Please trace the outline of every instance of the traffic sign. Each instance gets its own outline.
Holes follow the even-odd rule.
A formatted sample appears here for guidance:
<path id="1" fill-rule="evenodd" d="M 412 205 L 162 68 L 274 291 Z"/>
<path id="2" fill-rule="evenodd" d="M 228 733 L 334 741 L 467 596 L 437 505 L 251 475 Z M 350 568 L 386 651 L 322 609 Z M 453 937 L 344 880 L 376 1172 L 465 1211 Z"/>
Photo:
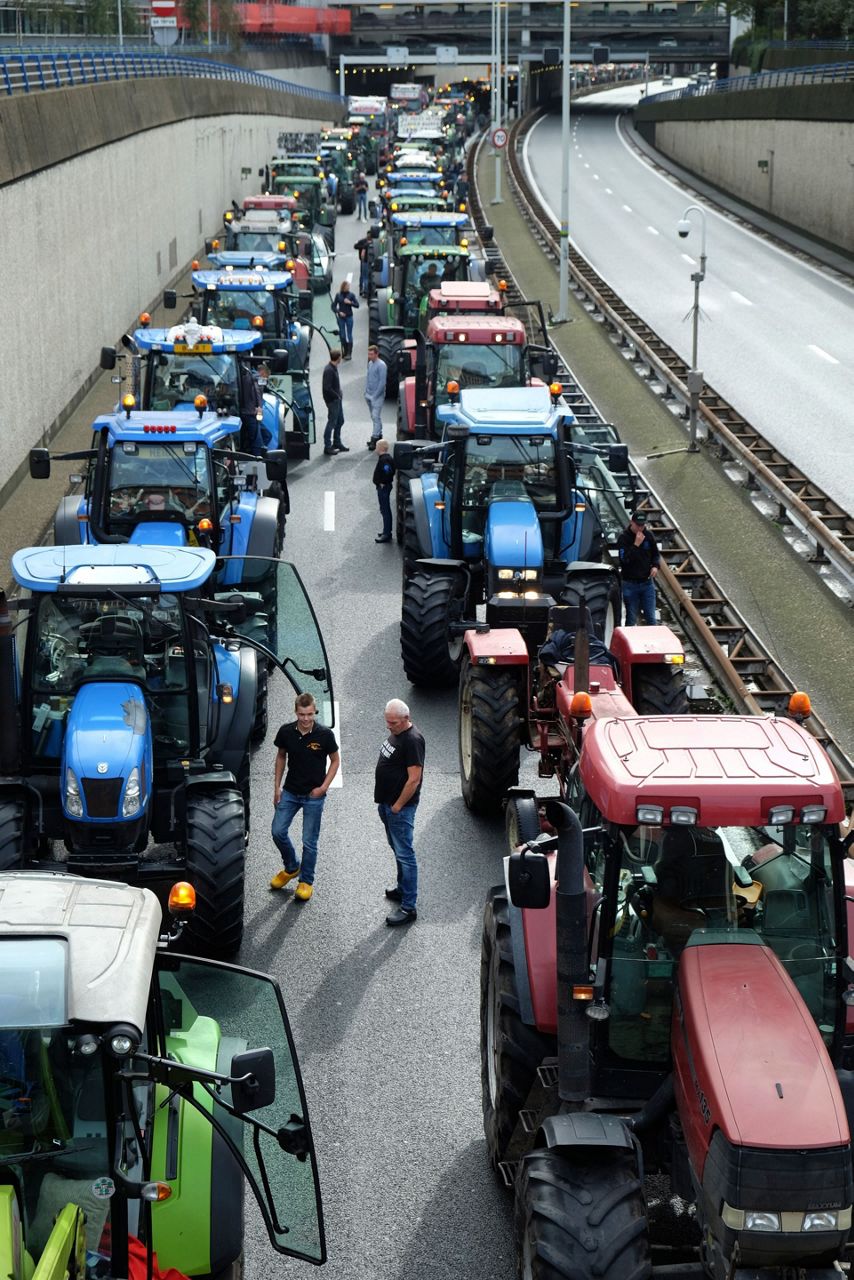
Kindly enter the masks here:
<path id="1" fill-rule="evenodd" d="M 176 7 L 175 0 L 152 0 L 151 5 L 152 14 L 158 18 L 176 17 Z"/>
<path id="2" fill-rule="evenodd" d="M 505 128 L 499 126 L 493 129 L 491 136 L 492 145 L 497 148 L 502 148 L 506 146 L 508 139 L 508 135 Z"/>

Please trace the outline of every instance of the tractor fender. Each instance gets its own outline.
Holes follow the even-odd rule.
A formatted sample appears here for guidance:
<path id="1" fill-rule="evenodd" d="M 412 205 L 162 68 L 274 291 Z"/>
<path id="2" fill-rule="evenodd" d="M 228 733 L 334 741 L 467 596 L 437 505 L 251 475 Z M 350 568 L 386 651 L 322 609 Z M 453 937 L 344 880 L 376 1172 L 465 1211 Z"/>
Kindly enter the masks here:
<path id="1" fill-rule="evenodd" d="M 430 573 L 442 576 L 452 576 L 455 572 L 461 580 L 468 578 L 469 574 L 468 566 L 464 560 L 434 557 L 426 557 L 420 559 L 416 562 L 418 569 L 426 573 Z"/>
<path id="2" fill-rule="evenodd" d="M 619 663 L 621 672 L 631 665 L 660 663 L 669 655 L 684 655 L 684 650 L 681 642 L 669 627 L 661 625 L 640 627 L 636 626 L 615 628 L 609 644 L 609 648 Z"/>
<path id="3" fill-rule="evenodd" d="M 234 701 L 225 704 L 216 699 L 211 709 L 211 724 L 215 734 L 208 753 L 209 759 L 237 777 L 248 747 L 256 710 L 257 674 L 257 661 L 262 660 L 251 647 L 245 646 L 237 650 L 228 650 L 223 646 L 215 644 L 216 668 L 221 681 L 232 685 Z M 222 772 L 214 775 L 222 780 Z"/>
<path id="4" fill-rule="evenodd" d="M 56 546 L 70 546 L 77 545 L 88 540 L 88 522 L 77 519 L 79 515 L 85 515 L 87 510 L 85 498 L 81 496 L 73 495 L 62 498 L 57 509 L 54 520 L 54 541 Z"/>
<path id="5" fill-rule="evenodd" d="M 260 496 L 257 501 L 246 548 L 246 556 L 262 557 L 267 560 L 274 558 L 280 524 L 279 517 L 280 500 L 272 497 Z M 255 581 L 264 577 L 269 570 L 269 564 L 249 563 L 245 564 L 242 578 L 243 582 Z"/>
<path id="6" fill-rule="evenodd" d="M 615 1116 L 589 1112 L 569 1112 L 547 1117 L 541 1126 L 534 1147 L 587 1149 L 598 1148 L 608 1148 L 635 1152 L 635 1141 L 623 1120 Z"/>
<path id="7" fill-rule="evenodd" d="M 196 790 L 216 791 L 227 785 L 238 785 L 232 772 L 223 769 L 209 772 L 188 775 L 185 784 L 185 791 Z"/>
<path id="8" fill-rule="evenodd" d="M 433 548 L 431 531 L 423 483 L 420 478 L 414 477 L 408 481 L 419 551 L 422 556 L 431 557 Z"/>
<path id="9" fill-rule="evenodd" d="M 613 566 L 605 562 L 596 561 L 574 560 L 567 565 L 567 578 L 576 575 L 598 574 L 602 576 L 614 576 L 616 572 Z"/>
<path id="10" fill-rule="evenodd" d="M 398 335 L 402 347 L 405 341 L 406 331 L 404 326 L 388 324 L 386 325 L 381 325 L 379 332 L 380 337 L 391 338 Z"/>
<path id="11" fill-rule="evenodd" d="M 484 633 L 473 630 L 467 631 L 464 636 L 464 642 L 473 665 L 484 664 L 504 666 L 509 665 L 529 666 L 529 656 L 526 644 L 520 632 L 512 628 L 496 628 Z"/>

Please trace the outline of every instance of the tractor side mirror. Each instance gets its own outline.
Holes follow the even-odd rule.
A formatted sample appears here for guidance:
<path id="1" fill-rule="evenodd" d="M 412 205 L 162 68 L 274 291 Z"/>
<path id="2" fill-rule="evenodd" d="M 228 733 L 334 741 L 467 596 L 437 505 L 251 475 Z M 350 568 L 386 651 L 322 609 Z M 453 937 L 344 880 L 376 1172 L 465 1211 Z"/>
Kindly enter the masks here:
<path id="1" fill-rule="evenodd" d="M 549 863 L 546 857 L 541 853 L 518 851 L 509 856 L 508 885 L 512 904 L 517 907 L 537 910 L 548 908 L 551 896 L 551 881 Z"/>
<path id="2" fill-rule="evenodd" d="M 398 374 L 400 378 L 405 378 L 411 375 L 412 371 L 412 364 L 410 351 L 407 349 L 403 349 L 397 352 L 397 362 Z"/>
<path id="3" fill-rule="evenodd" d="M 547 347 L 531 346 L 528 350 L 528 356 L 529 370 L 532 377 L 537 377 L 548 384 L 553 380 L 558 368 L 558 357 L 556 352 Z"/>
<path id="4" fill-rule="evenodd" d="M 483 243 L 488 243 L 492 241 L 494 237 L 494 227 L 489 224 L 485 224 L 482 230 L 481 239 Z"/>
<path id="5" fill-rule="evenodd" d="M 379 238 L 381 228 L 379 224 L 374 224 L 369 227 L 369 233 L 370 238 L 375 239 Z M 371 216 L 376 216 L 375 205 L 374 207 L 374 211 Z"/>
<path id="6" fill-rule="evenodd" d="M 289 359 L 289 354 L 287 349 L 275 349 L 269 364 L 271 374 L 276 375 L 282 375 L 288 373 Z"/>
<path id="7" fill-rule="evenodd" d="M 205 247 L 205 251 L 206 255 L 210 255 L 214 250 L 213 246 L 214 244 L 214 240 L 209 238 L 204 241 Z"/>
<path id="8" fill-rule="evenodd" d="M 607 458 L 607 467 L 609 471 L 619 473 L 624 473 L 629 471 L 628 445 L 619 444 L 609 446 Z"/>
<path id="9" fill-rule="evenodd" d="M 287 482 L 288 463 L 286 450 L 268 450 L 265 459 L 266 475 L 269 482 L 283 484 Z"/>
<path id="10" fill-rule="evenodd" d="M 47 479 L 50 477 L 51 465 L 50 452 L 44 448 L 35 448 L 30 450 L 29 459 L 29 469 L 31 478 L 37 480 Z"/>
<path id="11" fill-rule="evenodd" d="M 257 1111 L 272 1104 L 276 1096 L 275 1063 L 273 1052 L 269 1047 L 242 1052 L 233 1056 L 230 1067 L 232 1100 L 232 1106 L 239 1115 Z"/>
<path id="12" fill-rule="evenodd" d="M 115 368 L 117 359 L 116 349 L 113 347 L 102 347 L 100 357 L 100 367 L 105 370 L 111 370 Z"/>
<path id="13" fill-rule="evenodd" d="M 413 470 L 415 463 L 415 450 L 412 444 L 404 441 L 394 443 L 393 455 L 395 466 L 399 471 L 408 471 Z"/>
<path id="14" fill-rule="evenodd" d="M 175 310 L 177 306 L 177 295 L 176 290 L 164 290 L 163 301 L 163 305 L 166 310 Z"/>

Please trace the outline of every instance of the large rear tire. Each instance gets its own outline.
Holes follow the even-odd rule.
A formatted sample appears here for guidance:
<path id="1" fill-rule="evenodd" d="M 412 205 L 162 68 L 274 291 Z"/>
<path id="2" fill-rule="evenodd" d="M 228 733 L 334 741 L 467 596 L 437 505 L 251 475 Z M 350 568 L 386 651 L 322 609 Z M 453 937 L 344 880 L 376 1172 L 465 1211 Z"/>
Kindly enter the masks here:
<path id="1" fill-rule="evenodd" d="M 215 958 L 231 958 L 239 951 L 243 933 L 245 850 L 245 812 L 242 794 L 236 786 L 227 785 L 216 791 L 189 790 L 186 806 L 186 863 L 187 877 L 196 889 L 196 908 L 188 924 L 185 937 L 194 951 Z"/>
<path id="2" fill-rule="evenodd" d="M 608 646 L 614 630 L 620 623 L 622 615 L 622 602 L 618 581 L 615 574 L 586 574 L 580 573 L 570 578 L 561 596 L 561 603 L 567 605 L 577 605 L 582 594 L 585 598 L 587 607 L 590 613 L 595 635 Z"/>
<path id="3" fill-rule="evenodd" d="M 379 356 L 385 363 L 387 367 L 386 399 L 396 399 L 399 391 L 398 353 L 402 348 L 402 339 L 399 333 L 391 334 L 380 332 L 377 341 Z"/>
<path id="4" fill-rule="evenodd" d="M 520 747 L 520 691 L 517 668 L 478 667 L 465 660 L 460 675 L 458 722 L 461 790 L 466 805 L 476 813 L 486 816 L 500 815 L 502 802 L 507 791 L 518 783 Z"/>
<path id="5" fill-rule="evenodd" d="M 369 320 L 369 332 L 368 337 L 369 345 L 375 345 L 378 343 L 380 323 L 380 312 L 378 299 L 372 297 L 369 304 L 368 314 Z"/>
<path id="6" fill-rule="evenodd" d="M 25 860 L 26 842 L 25 838 L 26 810 L 24 803 L 18 799 L 4 799 L 0 804 L 0 871 L 19 870 L 23 865 Z"/>
<path id="7" fill-rule="evenodd" d="M 402 501 L 402 513 L 399 513 L 398 518 L 402 541 L 402 571 L 404 585 L 408 578 L 414 573 L 416 564 L 423 554 L 420 544 L 416 527 L 414 508 L 408 481 L 406 481 L 406 487 Z"/>
<path id="8" fill-rule="evenodd" d="M 556 1038 L 545 1035 L 522 1021 L 510 931 L 508 902 L 505 889 L 502 885 L 490 889 L 485 907 L 482 939 L 480 1019 L 481 1029 L 481 1070 L 483 1121 L 490 1161 L 496 1172 L 505 1156 L 519 1116 L 536 1078 L 537 1070 L 543 1060 L 556 1052 Z"/>
<path id="9" fill-rule="evenodd" d="M 533 1280 L 647 1280 L 652 1274 L 643 1188 L 633 1156 L 620 1150 L 579 1151 L 575 1159 L 558 1150 L 540 1149 L 525 1159 L 516 1181 L 515 1233 L 518 1275 Z"/>
<path id="10" fill-rule="evenodd" d="M 406 677 L 416 686 L 440 688 L 452 687 L 459 678 L 459 662 L 462 650 L 462 636 L 451 636 L 451 625 L 462 618 L 464 581 L 459 574 L 446 576 L 417 570 L 404 582 L 401 627 L 401 651 Z"/>
<path id="11" fill-rule="evenodd" d="M 268 687 L 269 677 L 267 660 L 256 650 L 256 691 L 255 708 L 250 740 L 253 746 L 259 746 L 266 737 L 268 730 Z"/>
<path id="12" fill-rule="evenodd" d="M 683 665 L 645 664 L 632 667 L 632 701 L 638 715 L 685 715 L 688 710 L 688 701 L 684 678 L 684 669 Z"/>

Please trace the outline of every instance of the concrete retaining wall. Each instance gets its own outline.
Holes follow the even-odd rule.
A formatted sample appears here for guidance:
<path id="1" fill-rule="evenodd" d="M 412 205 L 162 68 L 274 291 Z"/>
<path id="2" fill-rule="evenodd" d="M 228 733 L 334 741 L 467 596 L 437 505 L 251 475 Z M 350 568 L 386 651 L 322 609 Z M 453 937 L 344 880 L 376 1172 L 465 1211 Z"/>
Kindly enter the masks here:
<path id="1" fill-rule="evenodd" d="M 102 345 L 115 343 L 141 310 L 147 309 L 221 224 L 222 212 L 232 201 L 258 189 L 258 171 L 275 149 L 279 130 L 320 127 L 322 120 L 267 114 L 269 103 L 238 102 L 228 83 L 198 81 L 182 86 L 167 80 L 32 96 L 28 116 L 31 132 L 17 133 L 24 117 L 14 100 L 5 102 L 0 119 L 0 223 L 4 230 L 3 286 L 0 295 L 0 504 L 23 465 L 29 448 L 49 439 L 92 382 Z M 182 102 L 191 117 L 192 94 L 208 85 L 221 95 L 222 113 L 180 119 Z M 69 93 L 81 94 L 70 111 Z M 172 113 L 179 122 L 164 123 Z M 38 171 L 26 177 L 28 165 Z"/>

